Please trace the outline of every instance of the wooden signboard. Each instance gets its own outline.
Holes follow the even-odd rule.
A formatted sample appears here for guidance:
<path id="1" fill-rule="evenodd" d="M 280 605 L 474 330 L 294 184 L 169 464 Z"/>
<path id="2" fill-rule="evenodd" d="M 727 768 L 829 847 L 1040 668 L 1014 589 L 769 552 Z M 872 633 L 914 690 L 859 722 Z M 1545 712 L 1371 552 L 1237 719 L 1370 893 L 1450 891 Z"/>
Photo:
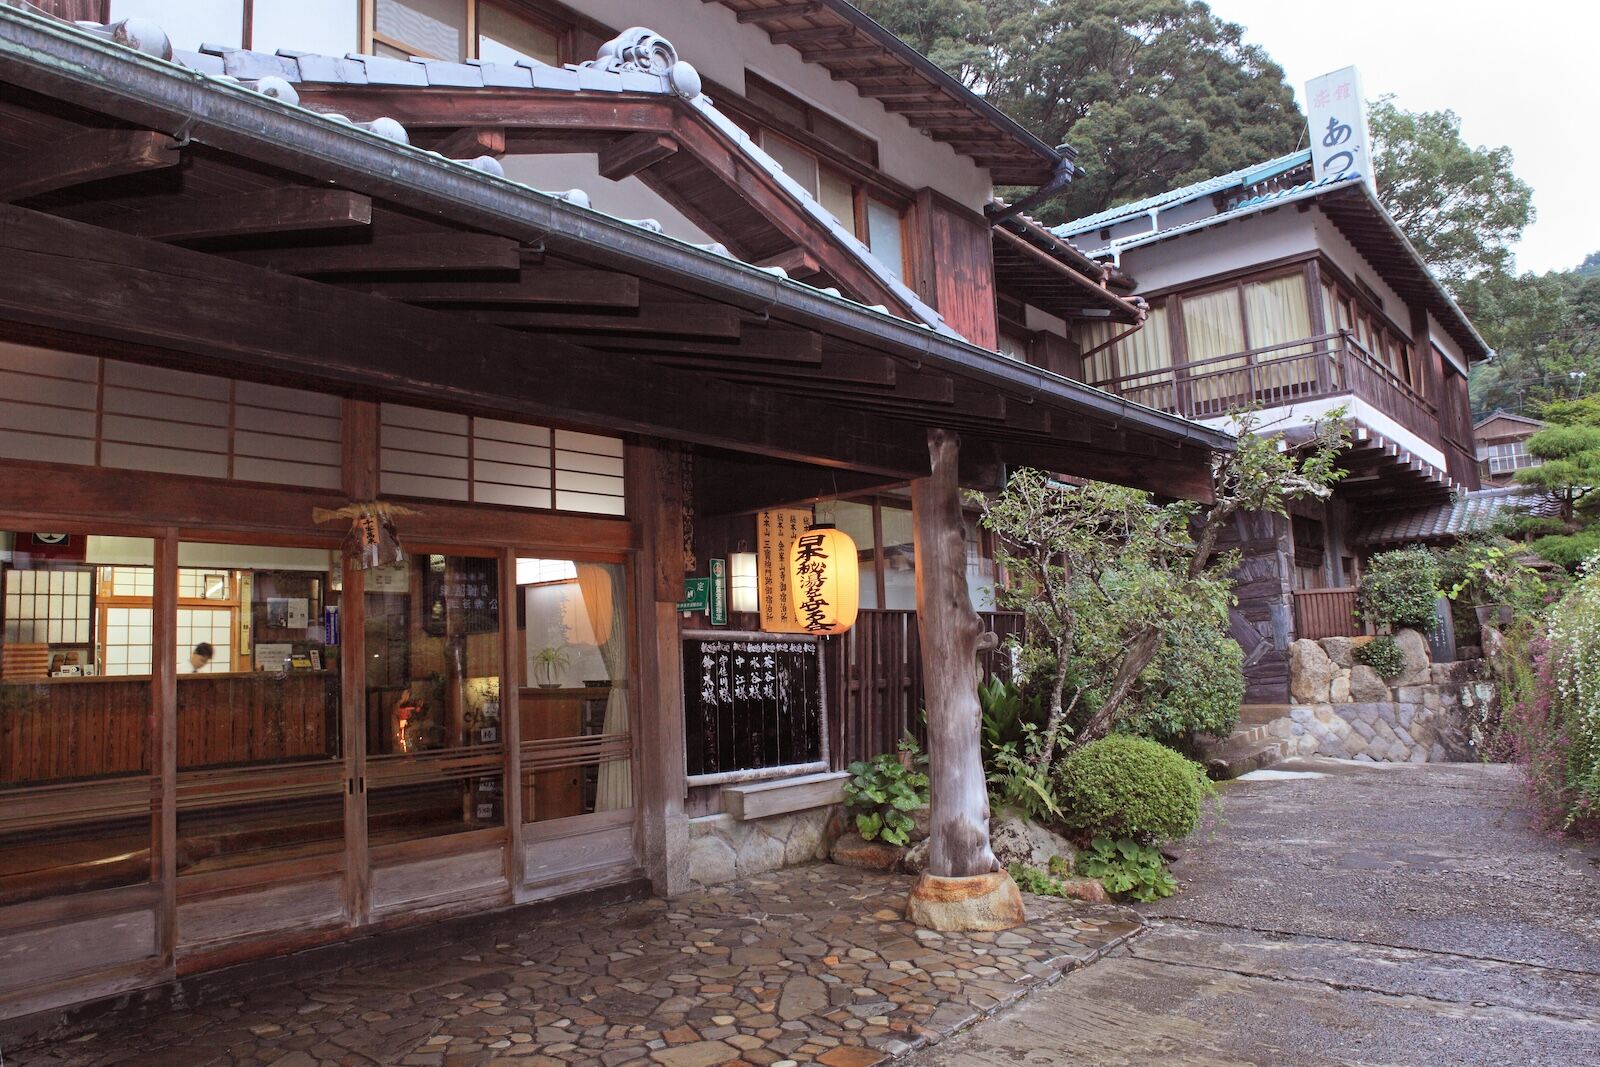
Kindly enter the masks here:
<path id="1" fill-rule="evenodd" d="M 819 641 L 814 637 L 774 637 L 760 633 L 699 631 L 685 633 L 682 661 L 688 774 L 693 778 L 713 775 L 725 780 L 768 768 L 823 764 L 826 760 L 824 689 Z"/>
<path id="2" fill-rule="evenodd" d="M 778 633 L 805 633 L 804 626 L 799 622 L 792 600 L 788 565 L 790 549 L 797 538 L 812 525 L 813 513 L 810 508 L 789 508 L 758 512 L 757 519 L 758 592 L 762 631 Z"/>

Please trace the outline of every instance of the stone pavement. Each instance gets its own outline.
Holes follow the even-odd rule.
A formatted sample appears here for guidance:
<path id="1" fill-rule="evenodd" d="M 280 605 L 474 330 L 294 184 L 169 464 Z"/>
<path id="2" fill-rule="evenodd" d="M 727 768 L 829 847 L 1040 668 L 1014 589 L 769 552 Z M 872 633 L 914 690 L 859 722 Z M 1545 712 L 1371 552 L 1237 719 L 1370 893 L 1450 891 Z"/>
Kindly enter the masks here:
<path id="1" fill-rule="evenodd" d="M 818 863 L 674 899 L 637 901 L 465 935 L 413 957 L 374 957 L 140 1021 L 102 1019 L 98 1032 L 30 1051 L 7 1051 L 6 1065 L 141 1065 L 274 1064 L 280 1067 L 381 1064 L 476 1065 L 638 1064 L 695 1067 L 729 1064 L 864 1067 L 949 1035 L 1131 938 L 1141 927 L 1126 909 L 1028 897 L 1030 925 L 1000 934 L 940 934 L 917 930 L 901 918 L 911 879 Z"/>
<path id="2" fill-rule="evenodd" d="M 912 1056 L 906 1067 L 1015 1067 L 1073 1062 L 1113 1065 L 1511 1064 L 1600 1065 L 1600 850 L 1552 837 L 1531 827 L 1515 769 L 1474 764 L 1387 765 L 1307 758 L 1288 762 L 1224 787 L 1225 825 L 1192 841 L 1175 867 L 1183 891 L 1164 901 L 1139 907 L 1151 928 L 1137 940 L 962 1035 Z"/>

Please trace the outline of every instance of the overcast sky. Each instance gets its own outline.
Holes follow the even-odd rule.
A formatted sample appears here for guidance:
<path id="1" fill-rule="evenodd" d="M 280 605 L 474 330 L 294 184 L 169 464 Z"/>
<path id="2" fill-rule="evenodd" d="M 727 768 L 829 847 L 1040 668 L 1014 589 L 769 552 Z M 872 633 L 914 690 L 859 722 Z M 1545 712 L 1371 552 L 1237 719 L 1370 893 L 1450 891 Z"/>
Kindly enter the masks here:
<path id="1" fill-rule="evenodd" d="M 1600 248 L 1600 2 L 1593 0 L 1526 0 L 1509 6 L 1484 0 L 1352 0 L 1316 5 L 1279 0 L 1209 0 L 1219 17 L 1245 25 L 1247 41 L 1261 45 L 1282 65 L 1304 108 L 1304 84 L 1311 78 L 1353 64 L 1358 67 L 1367 99 L 1393 92 L 1398 106 L 1410 111 L 1453 110 L 1461 117 L 1463 135 L 1468 144 L 1511 147 L 1517 175 L 1533 187 L 1537 219 L 1516 248 L 1519 271 L 1569 269 Z"/>

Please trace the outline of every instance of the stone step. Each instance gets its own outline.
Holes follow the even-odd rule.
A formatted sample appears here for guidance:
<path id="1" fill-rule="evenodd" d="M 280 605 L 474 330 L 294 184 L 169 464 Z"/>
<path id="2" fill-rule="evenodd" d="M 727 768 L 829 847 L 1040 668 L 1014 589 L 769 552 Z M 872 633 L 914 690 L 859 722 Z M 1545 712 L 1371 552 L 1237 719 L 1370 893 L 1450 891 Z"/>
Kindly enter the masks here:
<path id="1" fill-rule="evenodd" d="M 1273 765 L 1288 757 L 1287 741 L 1270 735 L 1264 726 L 1248 726 L 1237 730 L 1225 740 L 1209 748 L 1203 761 L 1210 776 L 1218 780 L 1235 778 L 1250 771 Z"/>

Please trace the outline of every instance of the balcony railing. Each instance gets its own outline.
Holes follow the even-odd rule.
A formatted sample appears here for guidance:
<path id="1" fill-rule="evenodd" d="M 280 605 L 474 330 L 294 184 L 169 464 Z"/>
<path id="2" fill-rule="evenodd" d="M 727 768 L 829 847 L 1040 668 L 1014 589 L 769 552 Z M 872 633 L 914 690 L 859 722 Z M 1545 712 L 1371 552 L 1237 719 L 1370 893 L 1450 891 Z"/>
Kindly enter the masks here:
<path id="1" fill-rule="evenodd" d="M 1322 398 L 1353 394 L 1432 443 L 1439 440 L 1440 428 L 1436 409 L 1406 381 L 1372 355 L 1347 331 L 1338 331 L 1201 361 L 1089 383 L 1147 406 L 1197 419 L 1217 418 L 1249 405 L 1271 408 Z"/>

